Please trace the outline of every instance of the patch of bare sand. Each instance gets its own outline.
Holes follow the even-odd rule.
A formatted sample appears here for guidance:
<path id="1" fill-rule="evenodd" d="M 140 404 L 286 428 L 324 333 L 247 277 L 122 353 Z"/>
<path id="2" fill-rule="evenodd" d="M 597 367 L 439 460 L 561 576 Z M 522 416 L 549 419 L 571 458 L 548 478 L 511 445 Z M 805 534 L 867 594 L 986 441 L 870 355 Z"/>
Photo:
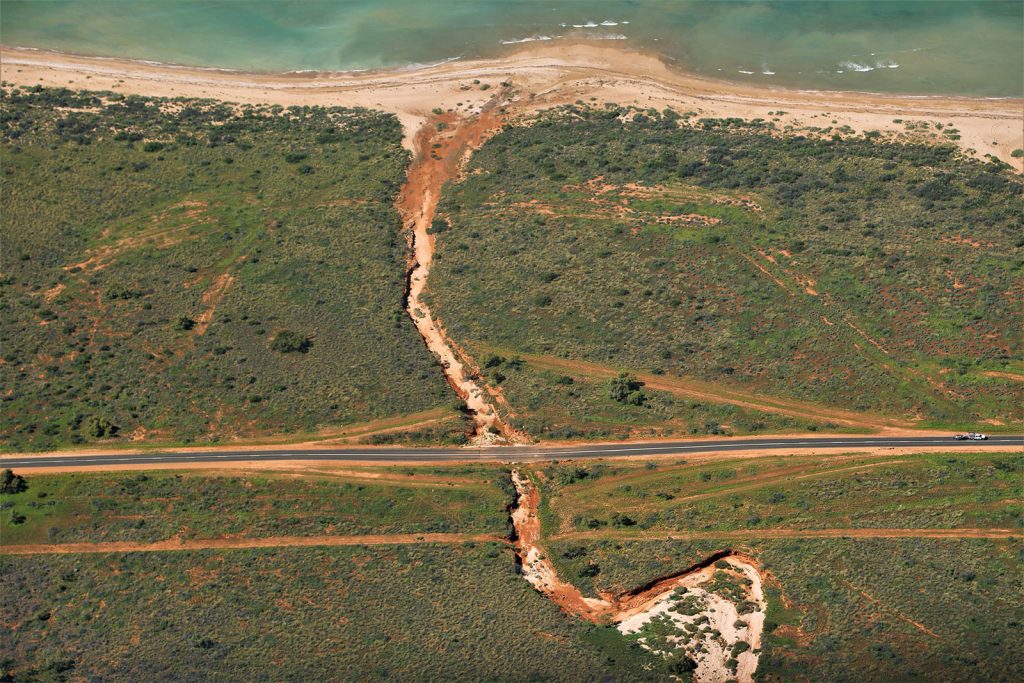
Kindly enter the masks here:
<path id="1" fill-rule="evenodd" d="M 669 655 L 680 649 L 696 664 L 692 680 L 702 683 L 722 683 L 733 680 L 743 683 L 751 683 L 758 663 L 767 604 L 764 596 L 762 576 L 753 559 L 732 554 L 716 562 L 656 587 L 657 597 L 622 611 L 615 618 L 618 630 L 624 634 L 638 633 L 653 620 L 672 625 L 676 634 L 665 637 L 663 643 L 656 643 L 643 636 L 639 641 L 643 647 L 663 655 Z M 716 578 L 723 576 L 741 586 L 742 595 L 740 599 L 724 596 L 714 590 Z M 748 647 L 736 656 L 735 671 L 729 665 L 733 650 L 741 642 Z"/>
<path id="2" fill-rule="evenodd" d="M 205 309 L 197 316 L 193 330 L 196 335 L 201 336 L 205 334 L 220 301 L 235 281 L 235 277 L 230 272 L 225 272 L 216 278 L 202 296 L 201 301 Z"/>
<path id="3" fill-rule="evenodd" d="M 44 300 L 48 303 L 52 302 L 66 289 L 66 285 L 63 283 L 58 283 L 58 284 L 44 292 Z"/>

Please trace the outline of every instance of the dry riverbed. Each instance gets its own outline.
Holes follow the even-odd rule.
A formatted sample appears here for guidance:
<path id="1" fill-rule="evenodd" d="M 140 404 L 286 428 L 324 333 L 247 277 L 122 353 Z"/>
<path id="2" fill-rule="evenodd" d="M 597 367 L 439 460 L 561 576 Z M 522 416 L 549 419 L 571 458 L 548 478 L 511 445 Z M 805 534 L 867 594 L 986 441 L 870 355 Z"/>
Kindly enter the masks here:
<path id="1" fill-rule="evenodd" d="M 511 514 L 518 563 L 522 577 L 566 612 L 595 623 L 609 621 L 625 636 L 634 637 L 641 646 L 658 655 L 677 662 L 676 666 L 693 671 L 693 680 L 704 683 L 723 683 L 731 679 L 746 683 L 752 681 L 759 659 L 766 606 L 760 571 L 754 559 L 727 550 L 716 554 L 697 564 L 632 591 L 595 598 L 585 597 L 577 587 L 561 579 L 540 543 L 539 492 L 522 472 L 513 470 L 511 477 L 518 494 L 518 501 Z"/>

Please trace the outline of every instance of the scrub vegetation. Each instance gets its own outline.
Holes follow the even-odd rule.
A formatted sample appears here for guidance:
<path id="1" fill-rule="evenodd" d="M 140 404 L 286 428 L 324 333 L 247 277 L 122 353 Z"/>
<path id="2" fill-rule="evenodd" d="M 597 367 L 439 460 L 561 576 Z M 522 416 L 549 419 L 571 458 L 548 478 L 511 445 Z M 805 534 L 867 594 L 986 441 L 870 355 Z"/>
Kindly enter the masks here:
<path id="1" fill-rule="evenodd" d="M 452 398 L 440 370 L 403 310 L 406 245 L 394 204 L 408 161 L 396 117 L 368 110 L 313 107 L 266 107 L 37 88 L 5 88 L 2 93 L 0 239 L 3 243 L 0 283 L 0 384 L 4 387 L 0 426 L 7 449 L 36 450 L 95 442 L 207 443 L 231 438 L 302 432 L 449 406 Z"/>
<path id="2" fill-rule="evenodd" d="M 1024 483 L 1020 453 L 988 454 L 938 454 L 765 457 L 731 460 L 723 463 L 663 464 L 654 467 L 563 464 L 546 467 L 541 493 L 550 534 L 592 531 L 596 534 L 647 531 L 719 531 L 743 529 L 916 528 L 1019 528 L 1022 524 L 1020 502 L 1024 497 Z"/>
<path id="3" fill-rule="evenodd" d="M 1019 453 L 903 455 L 882 457 L 820 456 L 671 464 L 568 463 L 538 466 L 546 553 L 560 576 L 592 598 L 631 589 L 695 564 L 727 549 L 752 558 L 759 564 L 768 602 L 763 649 L 757 671 L 757 681 L 846 681 L 853 670 L 864 680 L 1012 680 L 1021 666 L 1023 612 L 1019 602 L 1021 485 Z M 947 530 L 948 538 L 884 538 L 871 535 L 878 528 Z M 773 530 L 809 530 L 827 528 L 844 530 L 837 538 L 774 538 Z M 956 528 L 1012 529 L 991 539 L 957 537 Z M 696 540 L 667 540 L 671 533 L 702 532 Z"/>
<path id="4" fill-rule="evenodd" d="M 616 371 L 694 378 L 737 389 L 889 416 L 924 426 L 1019 422 L 1021 359 L 1014 292 L 1022 276 L 1021 181 L 1005 164 L 966 159 L 951 146 L 912 145 L 862 138 L 780 136 L 764 121 L 684 119 L 674 113 L 610 106 L 604 109 L 568 106 L 507 128 L 475 153 L 462 180 L 446 189 L 438 212 L 449 227 L 438 235 L 430 303 L 451 337 L 481 362 L 496 348 L 506 357 L 522 354 L 601 364 Z M 510 382 L 504 390 L 514 424 L 527 426 L 536 437 L 579 428 L 587 432 L 602 413 L 621 405 L 663 420 L 655 405 L 608 398 L 568 417 L 552 412 L 563 397 L 559 375 L 546 378 L 547 397 L 531 383 Z M 489 383 L 505 385 L 495 371 L 484 368 Z"/>
<path id="5" fill-rule="evenodd" d="M 652 388 L 634 377 L 608 379 L 591 376 L 584 372 L 546 367 L 535 359 L 485 354 L 483 375 L 494 384 L 499 385 L 516 415 L 514 422 L 533 437 L 541 440 L 633 438 L 672 436 L 722 435 L 816 431 L 842 431 L 846 429 L 826 419 L 801 419 L 703 399 L 690 399 Z"/>
<path id="6" fill-rule="evenodd" d="M 561 575 L 572 577 L 579 558 L 601 570 L 590 581 L 594 589 L 634 586 L 730 546 L 756 557 L 769 578 L 765 591 L 768 602 L 763 649 L 756 678 L 763 681 L 848 681 L 853 670 L 860 680 L 972 680 L 1013 681 L 1022 664 L 1022 611 L 1018 601 L 1021 540 L 919 539 L 857 539 L 779 540 L 674 542 L 598 541 L 548 544 L 549 551 Z M 573 581 L 582 587 L 586 577 Z"/>
<path id="7" fill-rule="evenodd" d="M 1020 466 L 1018 454 L 983 453 L 870 456 L 799 456 L 695 462 L 583 462 L 536 464 L 530 478 L 541 486 L 540 544 L 559 576 L 593 597 L 633 590 L 731 549 L 759 565 L 768 602 L 758 680 L 842 681 L 854 669 L 875 680 L 1009 680 L 1020 667 L 1019 536 L 987 540 L 955 538 L 958 527 L 1019 528 Z M 423 680 L 664 680 L 666 673 L 687 674 L 676 659 L 653 656 L 609 625 L 591 624 L 563 612 L 518 574 L 510 545 L 455 538 L 444 544 L 376 545 L 50 554 L 48 547 L 0 558 L 0 639 L 5 645 L 0 675 L 16 680 L 159 676 L 297 680 L 345 678 Z M 4 544 L 182 540 L 283 536 L 452 532 L 507 534 L 515 490 L 506 467 L 496 465 L 319 468 L 246 474 L 170 471 L 3 475 L 1 536 Z M 885 526 L 949 530 L 952 538 L 873 538 L 871 530 Z M 846 537 L 819 539 L 772 538 L 772 529 L 849 528 Z M 700 540 L 656 540 L 686 530 L 706 532 Z M 715 537 L 741 529 L 750 534 Z"/>
<path id="8" fill-rule="evenodd" d="M 252 537 L 406 533 L 491 532 L 500 537 L 507 533 L 506 496 L 500 488 L 509 475 L 498 467 L 370 472 L 324 470 L 318 473 L 260 472 L 249 475 L 162 471 L 140 472 L 78 473 L 30 476 L 27 487 L 15 494 L 0 495 L 0 537 L 3 545 L 20 544 L 125 541 L 144 543 L 171 539 L 213 539 L 231 536 Z"/>
<path id="9" fill-rule="evenodd" d="M 611 630 L 568 618 L 515 574 L 511 551 L 497 543 L 446 546 L 414 546 L 136 553 L 97 555 L 4 557 L 0 561 L 4 590 L 0 591 L 0 635 L 5 651 L 0 673 L 7 680 L 114 679 L 139 680 L 367 680 L 616 681 L 659 680 L 642 667 L 654 660 L 639 649 L 631 649 Z"/>

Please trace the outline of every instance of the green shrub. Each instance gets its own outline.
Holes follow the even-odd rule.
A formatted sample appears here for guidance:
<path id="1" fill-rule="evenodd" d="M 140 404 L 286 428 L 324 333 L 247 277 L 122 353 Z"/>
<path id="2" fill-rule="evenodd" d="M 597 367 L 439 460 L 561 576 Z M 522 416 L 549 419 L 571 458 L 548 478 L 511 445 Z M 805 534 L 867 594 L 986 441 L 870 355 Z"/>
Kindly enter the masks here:
<path id="1" fill-rule="evenodd" d="M 102 438 L 107 438 L 116 436 L 120 428 L 111 422 L 107 417 L 101 416 L 91 416 L 83 422 L 83 429 L 88 436 L 95 439 Z"/>
<path id="2" fill-rule="evenodd" d="M 27 480 L 23 476 L 16 474 L 10 469 L 4 469 L 0 476 L 0 494 L 16 494 L 27 490 L 28 486 Z"/>
<path id="3" fill-rule="evenodd" d="M 270 344 L 270 349 L 280 353 L 307 353 L 312 346 L 312 340 L 306 336 L 300 334 L 289 330 L 282 330 L 275 335 Z"/>
<path id="4" fill-rule="evenodd" d="M 644 386 L 644 383 L 638 380 L 633 376 L 624 372 L 609 381 L 609 395 L 611 399 L 620 403 L 639 406 L 645 402 L 646 398 L 640 389 Z"/>

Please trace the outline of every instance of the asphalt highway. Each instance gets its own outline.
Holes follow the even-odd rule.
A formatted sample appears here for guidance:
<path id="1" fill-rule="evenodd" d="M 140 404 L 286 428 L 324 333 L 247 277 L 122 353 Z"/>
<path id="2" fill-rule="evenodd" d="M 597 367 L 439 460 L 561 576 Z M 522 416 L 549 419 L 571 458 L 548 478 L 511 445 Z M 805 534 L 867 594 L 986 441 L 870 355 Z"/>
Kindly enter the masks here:
<path id="1" fill-rule="evenodd" d="M 508 462 L 558 460 L 661 455 L 676 455 L 743 450 L 781 450 L 803 448 L 833 448 L 922 447 L 967 451 L 980 445 L 997 445 L 1024 449 L 1024 435 L 991 436 L 987 441 L 958 441 L 950 437 L 821 437 L 817 438 L 721 439 L 693 441 L 638 443 L 592 444 L 563 447 L 522 446 L 478 448 L 372 448 L 294 449 L 243 451 L 216 450 L 212 451 L 123 453 L 41 456 L 13 456 L 0 458 L 0 468 L 89 466 L 264 461 L 312 461 L 438 462 L 474 460 Z"/>

